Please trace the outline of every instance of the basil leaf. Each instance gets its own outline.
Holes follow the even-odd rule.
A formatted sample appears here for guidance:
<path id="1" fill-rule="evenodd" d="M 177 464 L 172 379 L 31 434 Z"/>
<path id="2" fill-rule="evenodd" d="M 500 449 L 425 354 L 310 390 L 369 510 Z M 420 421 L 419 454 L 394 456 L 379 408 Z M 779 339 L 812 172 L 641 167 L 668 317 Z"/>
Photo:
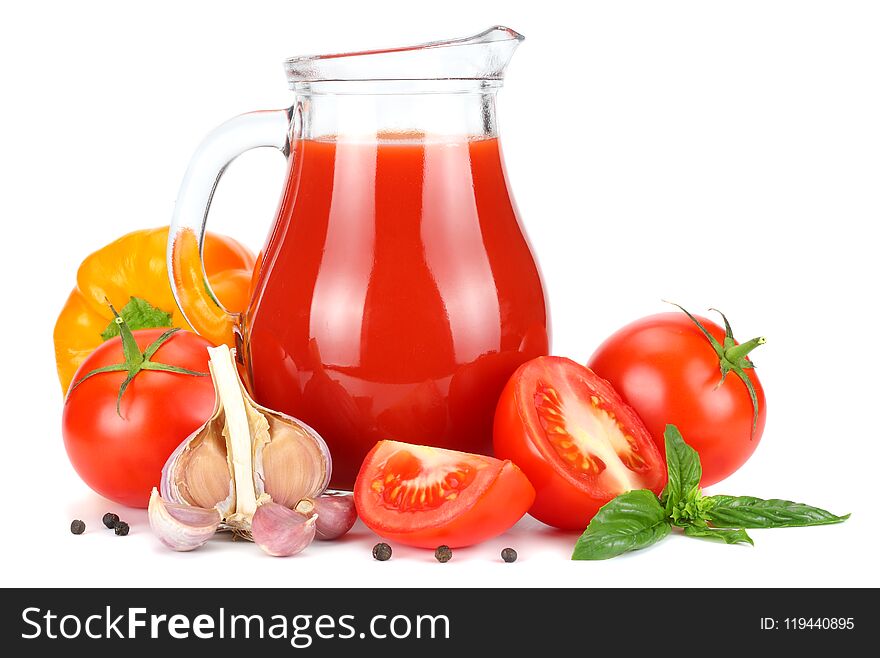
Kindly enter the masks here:
<path id="1" fill-rule="evenodd" d="M 833 524 L 845 521 L 850 515 L 837 516 L 825 510 L 799 503 L 776 499 L 764 500 L 759 498 L 744 496 L 739 497 L 722 495 L 717 495 L 703 499 L 709 501 L 703 517 L 716 528 L 771 528 L 798 527 Z"/>
<path id="2" fill-rule="evenodd" d="M 681 502 L 693 496 L 698 489 L 702 473 L 699 456 L 695 450 L 686 444 L 679 430 L 675 425 L 669 424 L 666 428 L 664 434 L 668 479 L 667 483 L 661 494 L 660 500 L 664 505 L 667 514 L 671 514 L 673 509 Z"/>
<path id="3" fill-rule="evenodd" d="M 629 551 L 644 548 L 662 539 L 670 533 L 671 526 L 667 520 L 665 511 L 654 494 L 647 490 L 636 490 L 620 494 L 600 509 L 576 544 L 572 556 L 572 560 L 595 560 L 608 559 Z"/>
<path id="4" fill-rule="evenodd" d="M 132 296 L 127 304 L 118 312 L 131 330 L 151 328 L 172 327 L 172 314 L 152 306 L 147 300 Z M 120 334 L 119 326 L 113 320 L 101 334 L 102 340 L 106 341 Z"/>
<path id="5" fill-rule="evenodd" d="M 698 538 L 705 538 L 723 542 L 727 544 L 747 543 L 753 545 L 754 543 L 750 536 L 746 533 L 745 529 L 739 528 L 715 528 L 692 526 L 688 526 L 683 530 L 686 536 Z"/>

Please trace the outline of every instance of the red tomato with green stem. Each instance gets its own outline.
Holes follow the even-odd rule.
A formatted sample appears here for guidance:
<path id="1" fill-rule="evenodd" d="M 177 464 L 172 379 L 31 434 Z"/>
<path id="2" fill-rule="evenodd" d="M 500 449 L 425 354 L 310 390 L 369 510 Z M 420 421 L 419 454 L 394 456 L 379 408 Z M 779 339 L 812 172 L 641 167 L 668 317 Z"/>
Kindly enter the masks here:
<path id="1" fill-rule="evenodd" d="M 663 460 L 646 428 L 633 410 L 624 403 L 610 385 L 587 368 L 567 358 L 549 356 L 536 358 L 522 365 L 512 376 L 501 395 L 496 411 L 493 434 L 495 455 L 510 460 L 522 469 L 536 490 L 536 497 L 530 513 L 542 522 L 564 529 L 583 530 L 599 508 L 624 491 L 647 488 L 659 494 L 665 483 L 666 475 Z"/>
<path id="2" fill-rule="evenodd" d="M 689 444 L 699 453 L 702 466 L 701 486 L 708 486 L 723 480 L 743 465 L 757 447 L 766 423 L 766 402 L 763 388 L 747 355 L 765 339 L 756 338 L 740 345 L 735 340 L 727 319 L 721 314 L 725 327 L 721 327 L 707 318 L 694 316 L 682 309 L 683 313 L 663 313 L 642 318 L 620 329 L 606 340 L 589 359 L 588 365 L 599 375 L 608 380 L 641 417 L 660 449 L 664 450 L 663 433 L 667 423 L 676 425 Z"/>
<path id="3" fill-rule="evenodd" d="M 65 402 L 62 419 L 62 432 L 67 453 L 77 473 L 93 490 L 112 501 L 131 507 L 147 507 L 151 489 L 159 484 L 162 469 L 168 457 L 183 440 L 210 418 L 213 412 L 215 394 L 212 380 L 209 375 L 207 350 L 212 344 L 193 333 L 184 330 L 144 329 L 132 333 L 117 315 L 121 335 L 104 342 L 79 367 Z"/>
<path id="4" fill-rule="evenodd" d="M 355 482 L 354 499 L 359 516 L 370 529 L 383 538 L 411 546 L 434 548 L 445 544 L 452 548 L 476 544 L 501 534 L 515 524 L 528 510 L 534 499 L 535 491 L 522 471 L 513 463 L 481 455 L 392 441 L 379 441 L 365 459 Z"/>

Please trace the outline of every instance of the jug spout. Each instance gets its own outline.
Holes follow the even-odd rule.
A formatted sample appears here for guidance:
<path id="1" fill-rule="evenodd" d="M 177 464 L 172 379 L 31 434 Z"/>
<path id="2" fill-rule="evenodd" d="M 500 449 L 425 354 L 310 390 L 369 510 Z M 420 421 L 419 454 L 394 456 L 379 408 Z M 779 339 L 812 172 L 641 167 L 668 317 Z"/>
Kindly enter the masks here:
<path id="1" fill-rule="evenodd" d="M 290 88 L 296 91 L 311 83 L 326 81 L 370 81 L 468 80 L 501 81 L 507 66 L 515 50 L 524 37 L 512 29 L 501 26 L 495 26 L 473 36 L 432 42 L 411 46 L 337 54 L 294 57 L 285 61 L 285 70 Z"/>
<path id="2" fill-rule="evenodd" d="M 487 79 L 501 79 L 517 47 L 525 39 L 523 35 L 507 27 L 501 26 L 494 26 L 474 36 L 439 44 L 459 50 L 461 57 L 473 57 L 477 65 L 481 68 L 481 75 L 473 76 Z M 466 54 L 465 50 L 472 51 Z"/>

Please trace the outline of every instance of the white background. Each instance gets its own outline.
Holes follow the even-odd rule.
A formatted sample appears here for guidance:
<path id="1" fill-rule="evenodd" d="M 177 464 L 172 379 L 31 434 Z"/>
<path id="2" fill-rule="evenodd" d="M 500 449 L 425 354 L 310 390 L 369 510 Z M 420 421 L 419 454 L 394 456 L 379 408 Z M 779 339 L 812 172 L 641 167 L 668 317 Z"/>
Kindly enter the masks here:
<path id="1" fill-rule="evenodd" d="M 2 493 L 4 502 L 3 585 L 111 585 L 404 586 L 503 585 L 602 586 L 880 585 L 876 563 L 878 438 L 877 263 L 876 223 L 880 217 L 880 11 L 872 2 L 511 2 L 201 2 L 31 2 L 7 6 L 0 22 L 0 213 L 3 241 Z M 700 311 L 714 305 L 727 312 L 740 339 L 765 334 L 769 342 L 754 356 L 768 396 L 769 418 L 762 443 L 750 463 L 712 491 L 800 500 L 854 516 L 841 526 L 754 532 L 754 549 L 672 537 L 650 550 L 602 563 L 572 563 L 567 559 L 576 538 L 527 519 L 505 536 L 456 553 L 453 562 L 440 566 L 430 552 L 397 547 L 391 563 L 374 563 L 369 551 L 376 538 L 361 525 L 338 545 L 316 544 L 292 560 L 271 559 L 249 544 L 219 540 L 191 554 L 169 553 L 150 534 L 144 511 L 122 511 L 132 535 L 118 539 L 99 525 L 102 512 L 119 509 L 82 485 L 67 461 L 60 434 L 61 393 L 56 379 L 51 336 L 54 320 L 75 280 L 76 267 L 89 252 L 130 230 L 167 223 L 188 158 L 206 131 L 237 112 L 290 105 L 280 62 L 290 55 L 400 45 L 475 33 L 499 22 L 526 34 L 499 99 L 500 128 L 513 190 L 543 270 L 552 305 L 554 352 L 584 361 L 608 333 L 641 315 L 666 310 L 660 299 L 673 299 Z M 259 249 L 272 217 L 285 164 L 276 152 L 246 154 L 231 167 L 216 197 L 210 225 Z M 507 544 L 519 549 L 520 561 L 502 565 L 497 554 Z M 72 537 L 68 528 L 73 517 L 86 520 L 87 534 Z"/>

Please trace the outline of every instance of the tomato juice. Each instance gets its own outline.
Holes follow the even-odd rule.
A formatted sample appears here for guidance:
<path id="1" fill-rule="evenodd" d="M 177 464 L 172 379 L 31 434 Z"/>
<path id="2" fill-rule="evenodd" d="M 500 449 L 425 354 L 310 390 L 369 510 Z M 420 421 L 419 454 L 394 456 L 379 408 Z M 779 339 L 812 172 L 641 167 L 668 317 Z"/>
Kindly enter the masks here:
<path id="1" fill-rule="evenodd" d="M 493 413 L 499 396 L 510 375 L 524 361 L 548 352 L 547 315 L 541 279 L 508 190 L 498 139 L 388 133 L 363 141 L 346 138 L 297 139 L 291 143 L 290 171 L 276 220 L 255 273 L 254 288 L 242 331 L 251 385 L 257 402 L 297 417 L 315 428 L 328 442 L 334 461 L 332 487 L 351 489 L 363 458 L 379 440 L 390 439 L 491 455 Z"/>

